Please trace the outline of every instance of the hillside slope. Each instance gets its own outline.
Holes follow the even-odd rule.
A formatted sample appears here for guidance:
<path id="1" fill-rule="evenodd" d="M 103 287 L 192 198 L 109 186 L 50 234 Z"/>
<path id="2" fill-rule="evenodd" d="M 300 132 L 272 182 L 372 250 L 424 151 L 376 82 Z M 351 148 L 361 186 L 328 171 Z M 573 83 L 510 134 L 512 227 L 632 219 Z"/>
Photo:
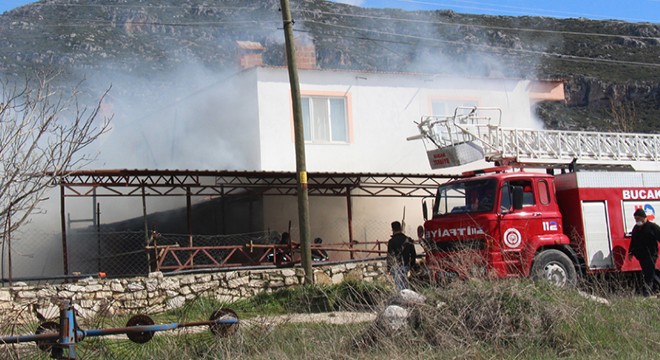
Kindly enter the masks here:
<path id="1" fill-rule="evenodd" d="M 484 77 L 562 78 L 566 83 L 567 104 L 543 104 L 538 112 L 550 128 L 630 130 L 660 132 L 660 121 L 656 118 L 660 107 L 660 25 L 655 24 L 531 17 L 484 16 L 460 14 L 449 11 L 404 11 L 392 9 L 367 9 L 317 0 L 293 0 L 296 36 L 313 41 L 316 47 L 318 65 L 323 68 L 442 73 Z M 45 0 L 0 15 L 0 71 L 15 76 L 41 69 L 57 68 L 74 81 L 92 75 L 102 79 L 121 75 L 153 80 L 153 92 L 172 84 L 158 83 L 159 75 L 191 62 L 198 63 L 213 71 L 223 71 L 236 66 L 236 40 L 258 41 L 265 46 L 264 61 L 272 66 L 284 64 L 279 0 L 226 0 L 214 6 L 203 0 L 142 0 L 129 2 L 118 0 L 90 0 L 83 3 L 72 0 Z M 612 119 L 612 111 L 626 114 L 624 121 Z"/>

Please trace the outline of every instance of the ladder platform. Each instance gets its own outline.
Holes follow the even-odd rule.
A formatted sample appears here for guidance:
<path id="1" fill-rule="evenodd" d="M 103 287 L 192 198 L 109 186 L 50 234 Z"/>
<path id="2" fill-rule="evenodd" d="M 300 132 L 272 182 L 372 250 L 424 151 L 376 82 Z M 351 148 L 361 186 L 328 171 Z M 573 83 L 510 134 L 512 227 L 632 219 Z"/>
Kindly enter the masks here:
<path id="1" fill-rule="evenodd" d="M 660 172 L 660 135 L 654 134 L 549 130 L 501 127 L 501 110 L 496 108 L 474 108 L 457 108 L 453 116 L 424 116 L 418 124 L 420 135 L 410 137 L 409 140 L 422 139 L 425 143 L 431 167 L 435 169 L 465 164 L 482 159 L 515 166 L 546 167 L 563 167 L 576 165 L 600 168 L 636 168 L 638 163 L 643 163 Z"/>

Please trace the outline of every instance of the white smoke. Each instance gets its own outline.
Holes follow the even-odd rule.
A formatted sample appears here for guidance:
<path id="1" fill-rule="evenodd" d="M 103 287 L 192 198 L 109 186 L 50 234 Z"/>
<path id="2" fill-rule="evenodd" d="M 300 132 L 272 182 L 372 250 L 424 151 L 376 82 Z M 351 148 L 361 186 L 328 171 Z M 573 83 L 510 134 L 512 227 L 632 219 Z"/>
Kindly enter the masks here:
<path id="1" fill-rule="evenodd" d="M 112 90 L 109 101 L 114 115 L 112 129 L 101 141 L 98 148 L 99 156 L 93 168 L 129 168 L 172 169 L 240 169 L 253 168 L 254 164 L 242 151 L 243 147 L 239 140 L 244 140 L 239 127 L 233 124 L 238 106 L 226 106 L 232 102 L 219 100 L 234 99 L 239 90 L 228 86 L 228 81 L 235 73 L 217 73 L 191 62 L 158 79 L 137 79 L 112 73 Z M 123 94 L 114 95 L 118 92 L 127 91 Z M 122 155 L 130 152 L 129 158 Z M 153 85 L 160 85 L 156 90 Z"/>
<path id="2" fill-rule="evenodd" d="M 521 54 L 517 61 L 521 64 L 524 55 L 524 68 L 519 67 L 495 51 L 485 41 L 474 35 L 471 31 L 480 32 L 480 36 L 487 36 L 482 30 L 460 25 L 446 25 L 440 26 L 436 23 L 447 22 L 440 13 L 436 12 L 428 16 L 427 21 L 416 24 L 416 36 L 424 40 L 419 42 L 417 47 L 411 51 L 413 60 L 409 67 L 409 72 L 419 72 L 432 73 L 439 77 L 454 78 L 454 85 L 457 89 L 464 88 L 466 84 L 482 83 L 472 87 L 476 89 L 491 87 L 495 84 L 501 84 L 499 91 L 504 92 L 507 98 L 506 107 L 502 108 L 503 126 L 512 126 L 539 129 L 543 128 L 543 122 L 535 116 L 536 111 L 528 106 L 530 93 L 530 78 L 535 78 L 534 74 L 529 74 L 529 69 L 537 68 L 540 58 L 532 54 Z M 520 41 L 497 31 L 488 35 L 516 43 Z M 464 34 L 462 40 L 446 41 L 448 32 Z M 496 105 L 484 100 L 477 104 L 482 107 L 491 107 Z M 538 41 L 534 46 L 538 49 L 544 46 Z M 510 85 L 517 81 L 517 86 Z"/>

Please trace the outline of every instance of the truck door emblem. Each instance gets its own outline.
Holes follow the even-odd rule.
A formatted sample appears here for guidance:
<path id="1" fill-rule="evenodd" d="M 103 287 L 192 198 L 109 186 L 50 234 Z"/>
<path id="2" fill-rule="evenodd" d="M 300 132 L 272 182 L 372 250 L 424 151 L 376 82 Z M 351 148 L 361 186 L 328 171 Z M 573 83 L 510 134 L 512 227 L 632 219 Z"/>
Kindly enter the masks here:
<path id="1" fill-rule="evenodd" d="M 513 228 L 512 228 L 505 230 L 503 238 L 504 244 L 510 248 L 517 248 L 521 243 L 521 235 L 520 233 L 517 229 Z"/>

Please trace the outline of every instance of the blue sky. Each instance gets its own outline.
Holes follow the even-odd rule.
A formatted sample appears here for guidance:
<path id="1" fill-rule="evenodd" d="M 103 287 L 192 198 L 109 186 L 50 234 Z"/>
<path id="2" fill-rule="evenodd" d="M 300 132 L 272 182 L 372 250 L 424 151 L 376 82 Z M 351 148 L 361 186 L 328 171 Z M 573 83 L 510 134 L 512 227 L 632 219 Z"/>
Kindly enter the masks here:
<path id="1" fill-rule="evenodd" d="M 581 17 L 593 19 L 615 19 L 636 22 L 647 22 L 660 23 L 660 0 L 540 0 L 535 1 L 529 0 L 333 0 L 339 2 L 366 7 L 377 7 L 398 8 L 408 10 L 452 9 L 457 12 L 482 14 L 520 16 L 528 15 L 535 16 L 545 16 L 562 18 L 573 17 Z M 36 2 L 32 0 L 0 0 L 0 13 L 28 3 Z"/>

